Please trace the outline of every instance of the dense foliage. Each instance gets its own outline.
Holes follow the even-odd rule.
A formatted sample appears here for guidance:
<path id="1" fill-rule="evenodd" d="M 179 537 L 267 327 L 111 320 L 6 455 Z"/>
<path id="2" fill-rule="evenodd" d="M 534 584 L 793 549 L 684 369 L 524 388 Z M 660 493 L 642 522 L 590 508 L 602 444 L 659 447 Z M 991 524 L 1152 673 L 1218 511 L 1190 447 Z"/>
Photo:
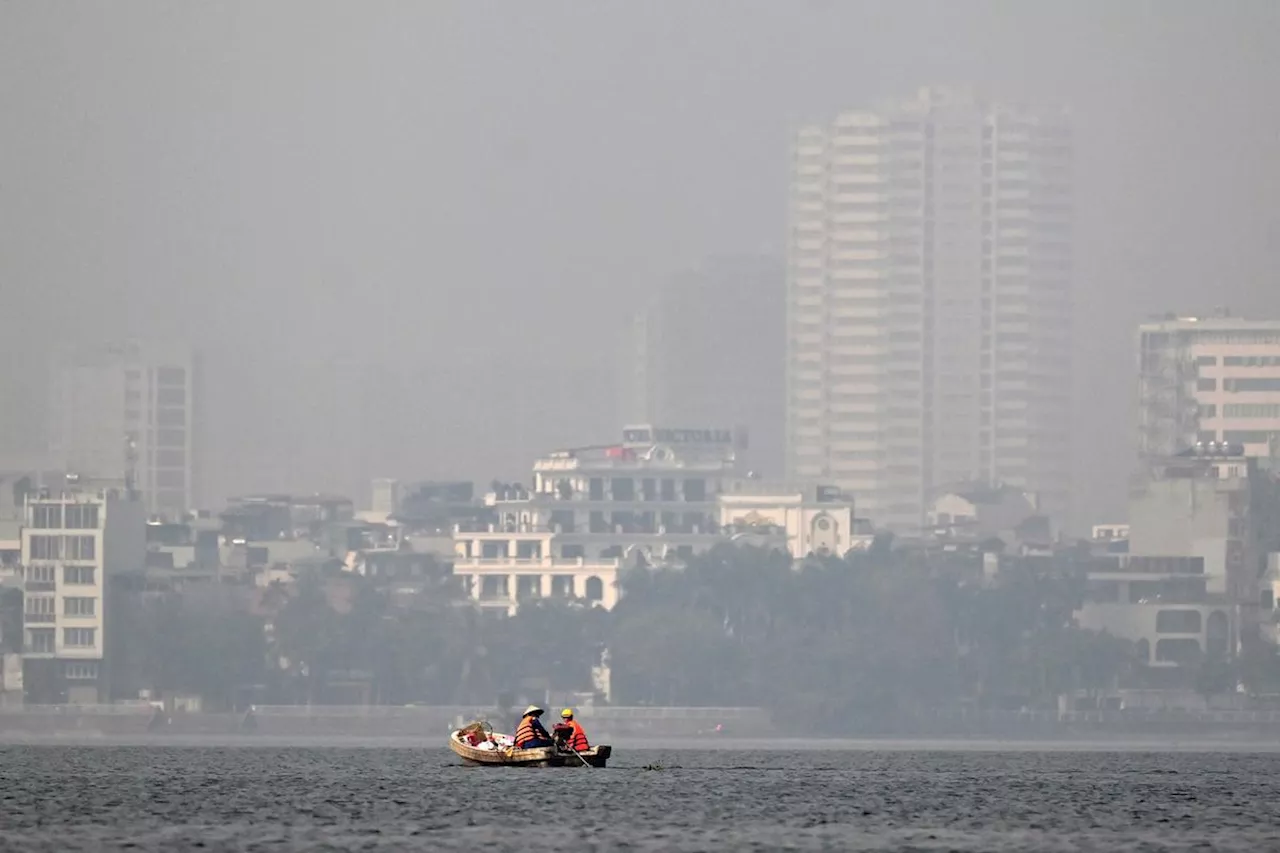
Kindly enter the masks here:
<path id="1" fill-rule="evenodd" d="M 511 619 L 483 613 L 465 604 L 447 575 L 426 583 L 406 598 L 364 578 L 339 572 L 269 591 L 262 603 L 269 615 L 253 616 L 214 600 L 167 597 L 145 603 L 134 631 L 147 651 L 138 662 L 140 679 L 158 691 L 201 691 L 208 706 L 240 706 L 246 685 L 253 684 L 258 701 L 411 703 L 491 705 L 499 695 L 560 695 L 593 689 L 593 668 L 608 660 L 613 702 L 621 704 L 767 707 L 817 730 L 843 731 L 868 723 L 957 708 L 1053 709 L 1061 692 L 1107 688 L 1142 677 L 1130 642 L 1075 627 L 1071 615 L 1079 605 L 1083 579 L 1069 558 L 1027 564 L 985 582 L 974 556 L 911 557 L 883 546 L 845 559 L 811 560 L 798 569 L 781 553 L 723 545 L 680 569 L 633 569 L 620 580 L 623 595 L 612 613 L 567 600 L 526 603 Z M 1207 667 L 1193 677 L 1205 691 L 1229 689 L 1234 674 Z M 1261 672 L 1267 663 L 1252 659 L 1246 663 Z"/>

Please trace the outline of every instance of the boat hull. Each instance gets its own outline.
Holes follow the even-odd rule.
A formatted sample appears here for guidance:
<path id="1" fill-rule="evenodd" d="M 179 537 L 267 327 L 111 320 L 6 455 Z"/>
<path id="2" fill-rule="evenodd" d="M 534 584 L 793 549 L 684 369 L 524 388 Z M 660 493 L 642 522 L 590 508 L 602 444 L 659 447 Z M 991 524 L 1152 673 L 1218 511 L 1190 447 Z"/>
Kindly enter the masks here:
<path id="1" fill-rule="evenodd" d="M 605 767 L 611 755 L 611 746 L 601 745 L 576 753 L 558 750 L 555 746 L 530 749 L 502 748 L 487 750 L 474 747 L 461 738 L 460 731 L 454 731 L 449 737 L 449 746 L 466 764 L 482 766 L 537 767 Z"/>

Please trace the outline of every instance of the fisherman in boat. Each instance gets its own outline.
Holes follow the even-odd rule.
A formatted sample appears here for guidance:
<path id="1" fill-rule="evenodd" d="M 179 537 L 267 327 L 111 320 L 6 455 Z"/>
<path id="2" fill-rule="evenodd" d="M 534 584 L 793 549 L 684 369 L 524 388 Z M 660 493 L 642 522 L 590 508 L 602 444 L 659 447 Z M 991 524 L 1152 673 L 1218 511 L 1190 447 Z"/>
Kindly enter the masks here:
<path id="1" fill-rule="evenodd" d="M 539 718 L 545 711 L 535 705 L 530 705 L 524 713 L 517 728 L 514 740 L 515 748 L 525 749 L 553 746 L 552 740 Z"/>
<path id="2" fill-rule="evenodd" d="M 581 752 L 589 749 L 589 742 L 582 725 L 575 720 L 572 709 L 566 707 L 561 714 L 562 721 L 553 728 L 553 738 L 559 746 L 575 752 Z"/>

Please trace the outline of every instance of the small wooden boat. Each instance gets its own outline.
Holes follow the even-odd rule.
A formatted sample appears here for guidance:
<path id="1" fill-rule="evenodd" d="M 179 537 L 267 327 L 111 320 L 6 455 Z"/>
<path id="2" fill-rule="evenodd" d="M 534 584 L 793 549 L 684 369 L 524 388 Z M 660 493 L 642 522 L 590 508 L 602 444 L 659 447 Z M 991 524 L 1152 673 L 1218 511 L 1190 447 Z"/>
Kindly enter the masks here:
<path id="1" fill-rule="evenodd" d="M 466 729 L 452 731 L 449 738 L 449 746 L 466 764 L 493 766 L 545 767 L 605 767 L 611 755 L 611 747 L 607 745 L 598 745 L 584 751 L 576 752 L 554 746 L 528 749 L 522 749 L 487 741 L 485 747 L 473 745 L 465 735 Z"/>

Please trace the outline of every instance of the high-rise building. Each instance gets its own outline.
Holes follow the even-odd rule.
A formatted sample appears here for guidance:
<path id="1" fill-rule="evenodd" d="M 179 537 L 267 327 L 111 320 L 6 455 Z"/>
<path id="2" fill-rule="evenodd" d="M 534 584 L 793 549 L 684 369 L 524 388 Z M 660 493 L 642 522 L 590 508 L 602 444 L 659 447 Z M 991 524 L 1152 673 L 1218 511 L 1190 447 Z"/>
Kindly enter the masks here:
<path id="1" fill-rule="evenodd" d="M 130 342 L 69 347 L 56 355 L 52 369 L 49 417 L 50 463 L 71 472 L 93 479 L 129 480 L 141 494 L 148 513 L 177 516 L 196 506 L 198 435 L 198 362 L 192 351 L 185 346 Z"/>
<path id="2" fill-rule="evenodd" d="M 1253 321 L 1217 316 L 1171 318 L 1141 325 L 1138 332 L 1139 384 L 1139 452 L 1145 458 L 1181 452 L 1199 442 L 1223 442 L 1242 445 L 1247 456 L 1271 456 L 1280 450 L 1280 321 Z"/>
<path id="3" fill-rule="evenodd" d="M 620 387 L 624 395 L 620 415 L 624 423 L 659 423 L 691 428 L 742 427 L 750 438 L 745 457 L 750 466 L 775 475 L 782 471 L 783 409 L 785 382 L 785 300 L 784 273 L 781 263 L 767 256 L 718 257 L 678 276 L 648 294 L 635 315 L 623 356 Z"/>
<path id="4" fill-rule="evenodd" d="M 801 128 L 793 144 L 787 284 L 787 459 L 789 476 L 834 483 L 857 499 L 860 513 L 881 525 L 905 531 L 918 530 L 930 495 L 959 481 L 1009 486 L 1038 494 L 1043 511 L 1056 516 L 1066 512 L 1070 486 L 1071 144 L 1069 120 L 1063 110 L 987 102 L 965 89 L 924 89 L 914 98 L 838 115 L 827 124 Z"/>

